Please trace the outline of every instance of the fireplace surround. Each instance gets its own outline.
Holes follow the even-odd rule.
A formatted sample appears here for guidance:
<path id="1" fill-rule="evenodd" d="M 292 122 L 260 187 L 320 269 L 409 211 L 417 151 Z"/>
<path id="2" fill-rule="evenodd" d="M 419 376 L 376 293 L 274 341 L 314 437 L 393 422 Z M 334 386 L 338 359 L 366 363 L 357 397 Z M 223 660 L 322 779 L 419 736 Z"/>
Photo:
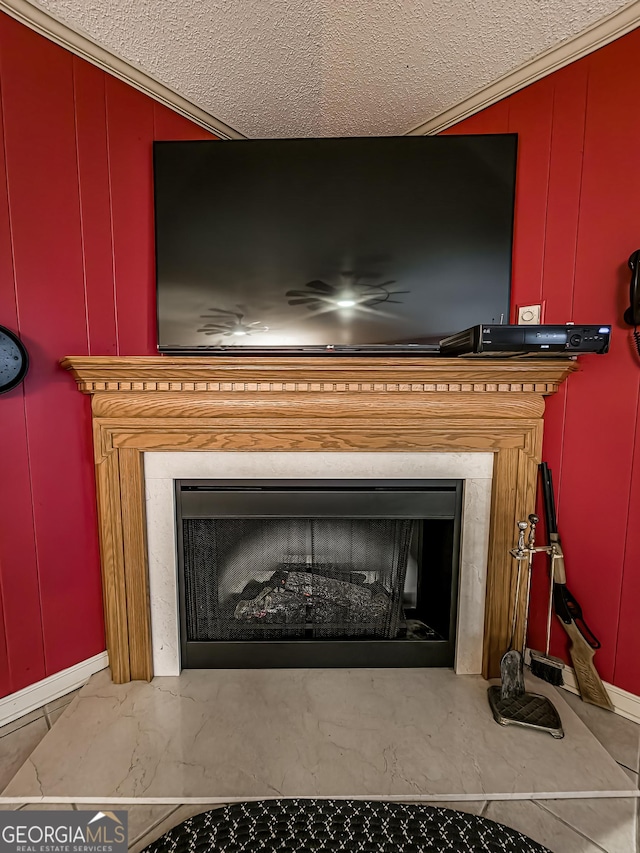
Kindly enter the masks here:
<path id="1" fill-rule="evenodd" d="M 179 588 L 179 552 L 176 489 L 184 481 L 201 484 L 214 479 L 225 483 L 240 482 L 250 488 L 266 478 L 275 483 L 299 480 L 317 485 L 337 479 L 347 484 L 356 481 L 367 483 L 398 481 L 432 481 L 439 486 L 455 482 L 457 491 L 462 496 L 460 546 L 457 553 L 458 565 L 456 624 L 450 634 L 447 654 L 455 652 L 453 664 L 456 673 L 481 673 L 483 662 L 484 613 L 487 577 L 487 560 L 493 468 L 493 454 L 489 452 L 395 452 L 343 451 L 339 453 L 323 451 L 258 451 L 250 452 L 226 450 L 191 452 L 176 451 L 145 452 L 143 456 L 152 656 L 154 674 L 174 676 L 180 674 L 185 647 L 178 614 Z M 374 658 L 367 658 L 369 667 L 378 661 Z M 445 665 L 445 661 L 436 659 L 433 664 Z"/>
<path id="2" fill-rule="evenodd" d="M 206 451 L 244 453 L 322 452 L 337 455 L 353 451 L 386 456 L 400 453 L 492 453 L 494 458 L 486 584 L 483 674 L 494 676 L 509 636 L 509 616 L 514 590 L 510 551 L 517 520 L 527 515 L 534 506 L 545 396 L 554 393 L 577 363 L 564 359 L 326 358 L 263 358 L 258 366 L 238 357 L 101 357 L 81 356 L 64 358 L 63 366 L 71 371 L 82 393 L 91 394 L 106 630 L 112 677 L 117 682 L 153 677 L 152 627 L 146 527 L 143 454 L 180 453 L 190 457 Z"/>

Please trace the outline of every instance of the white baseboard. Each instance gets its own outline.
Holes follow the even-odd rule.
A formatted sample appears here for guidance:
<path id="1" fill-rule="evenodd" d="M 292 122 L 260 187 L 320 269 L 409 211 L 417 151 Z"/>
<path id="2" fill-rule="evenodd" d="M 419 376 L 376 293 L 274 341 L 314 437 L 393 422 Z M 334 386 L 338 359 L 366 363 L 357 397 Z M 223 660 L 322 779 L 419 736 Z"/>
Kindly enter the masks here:
<path id="1" fill-rule="evenodd" d="M 630 693 L 607 682 L 603 682 L 605 688 L 614 707 L 615 713 L 636 723 L 640 724 L 640 696 Z M 574 671 L 571 667 L 566 667 L 563 671 L 564 681 L 564 688 L 573 693 L 579 696 L 579 692 L 576 681 Z"/>
<path id="2" fill-rule="evenodd" d="M 640 724 L 640 696 L 628 692 L 607 682 L 603 682 L 606 691 L 613 705 L 614 711 L 617 714 L 636 723 Z M 576 695 L 580 695 L 574 671 L 572 667 L 565 665 L 563 672 L 564 683 L 563 688 Z M 530 652 L 527 647 L 525 655 L 525 662 L 528 666 L 530 662 Z"/>
<path id="3" fill-rule="evenodd" d="M 108 653 L 105 651 L 7 696 L 0 698 L 0 727 L 7 724 L 80 687 L 87 682 L 91 675 L 109 666 Z"/>

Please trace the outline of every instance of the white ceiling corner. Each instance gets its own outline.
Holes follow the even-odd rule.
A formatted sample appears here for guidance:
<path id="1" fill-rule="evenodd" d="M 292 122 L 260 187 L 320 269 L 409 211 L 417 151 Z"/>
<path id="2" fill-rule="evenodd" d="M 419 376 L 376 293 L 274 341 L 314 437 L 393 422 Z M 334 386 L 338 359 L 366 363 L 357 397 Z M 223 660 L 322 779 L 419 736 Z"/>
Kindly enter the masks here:
<path id="1" fill-rule="evenodd" d="M 73 50 L 225 136 L 282 137 L 383 135 L 434 132 L 640 24 L 640 0 L 472 0 L 316 0 L 180 0 L 0 0 L 0 7 Z"/>

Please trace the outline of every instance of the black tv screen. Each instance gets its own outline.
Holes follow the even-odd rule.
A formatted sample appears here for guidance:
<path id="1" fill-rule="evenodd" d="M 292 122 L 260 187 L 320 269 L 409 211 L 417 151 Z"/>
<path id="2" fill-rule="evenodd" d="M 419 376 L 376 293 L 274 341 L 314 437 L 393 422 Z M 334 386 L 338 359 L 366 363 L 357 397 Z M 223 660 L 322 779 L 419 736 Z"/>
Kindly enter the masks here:
<path id="1" fill-rule="evenodd" d="M 479 323 L 509 322 L 509 309 L 517 136 L 505 135 L 160 142 L 154 144 L 155 211 L 159 350 L 165 352 L 292 352 L 430 351 L 443 337 Z"/>

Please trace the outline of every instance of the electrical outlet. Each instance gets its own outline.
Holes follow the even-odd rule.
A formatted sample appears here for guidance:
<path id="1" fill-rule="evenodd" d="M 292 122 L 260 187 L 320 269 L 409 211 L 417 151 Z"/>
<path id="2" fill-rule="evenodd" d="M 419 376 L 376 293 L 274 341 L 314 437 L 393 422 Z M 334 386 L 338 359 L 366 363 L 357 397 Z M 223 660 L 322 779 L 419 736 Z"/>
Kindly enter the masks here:
<path id="1" fill-rule="evenodd" d="M 539 325 L 541 322 L 541 318 L 542 308 L 541 304 L 533 304 L 535 305 L 518 306 L 518 319 L 517 321 L 519 325 L 525 324 L 526 325 Z"/>

